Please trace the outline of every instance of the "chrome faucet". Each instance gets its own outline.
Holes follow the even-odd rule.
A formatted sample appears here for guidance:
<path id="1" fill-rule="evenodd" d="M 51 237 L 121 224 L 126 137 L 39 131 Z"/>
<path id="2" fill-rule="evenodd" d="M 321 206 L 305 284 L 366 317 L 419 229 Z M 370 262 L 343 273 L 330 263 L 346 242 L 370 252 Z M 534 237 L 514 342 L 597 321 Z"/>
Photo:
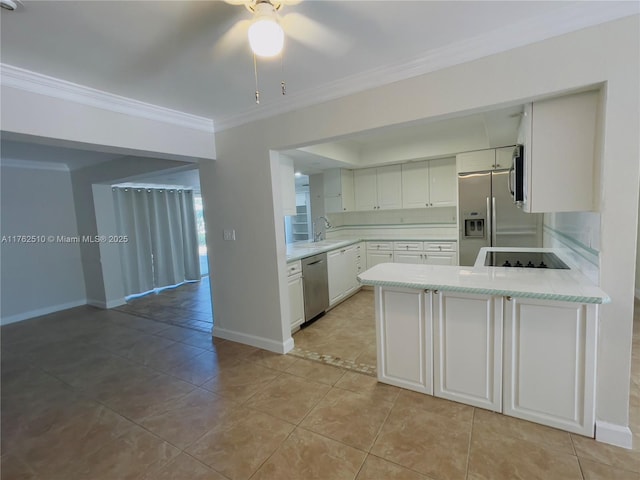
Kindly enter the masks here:
<path id="1" fill-rule="evenodd" d="M 319 219 L 324 221 L 324 226 L 325 230 L 331 228 L 331 224 L 328 219 L 324 216 L 319 216 L 314 220 L 312 224 L 313 236 L 313 242 L 317 242 L 321 240 L 322 240 L 323 231 L 316 231 L 317 229 L 316 223 Z"/>

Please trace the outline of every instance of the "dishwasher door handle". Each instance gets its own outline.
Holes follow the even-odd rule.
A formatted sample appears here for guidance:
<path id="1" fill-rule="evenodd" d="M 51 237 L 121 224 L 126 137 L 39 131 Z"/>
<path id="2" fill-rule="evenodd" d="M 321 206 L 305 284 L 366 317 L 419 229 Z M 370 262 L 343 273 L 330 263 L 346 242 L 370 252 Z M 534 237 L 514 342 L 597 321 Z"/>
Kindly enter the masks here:
<path id="1" fill-rule="evenodd" d="M 317 260 L 317 261 L 306 264 L 306 266 L 312 266 L 317 264 L 321 264 L 324 263 L 324 260 L 320 259 L 322 260 Z"/>

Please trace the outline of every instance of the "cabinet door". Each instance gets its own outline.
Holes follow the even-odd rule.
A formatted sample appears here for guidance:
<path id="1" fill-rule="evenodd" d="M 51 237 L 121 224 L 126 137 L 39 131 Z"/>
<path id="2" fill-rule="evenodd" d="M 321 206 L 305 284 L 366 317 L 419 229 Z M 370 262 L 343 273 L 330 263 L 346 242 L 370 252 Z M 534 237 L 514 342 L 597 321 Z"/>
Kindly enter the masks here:
<path id="1" fill-rule="evenodd" d="M 323 183 L 324 197 L 335 197 L 340 196 L 342 192 L 341 179 L 341 168 L 333 168 L 323 171 Z"/>
<path id="2" fill-rule="evenodd" d="M 393 259 L 394 263 L 416 264 L 420 264 L 424 263 L 424 259 L 425 255 L 423 252 L 401 251 L 394 251 Z"/>
<path id="3" fill-rule="evenodd" d="M 403 208 L 424 208 L 429 206 L 429 168 L 426 161 L 403 164 L 401 168 L 402 180 L 402 204 Z M 454 163 L 454 177 L 455 175 L 455 161 Z"/>
<path id="4" fill-rule="evenodd" d="M 543 301 L 528 299 L 513 299 L 506 304 L 504 347 L 504 413 L 513 416 L 592 437 L 594 433 L 595 417 L 595 383 L 597 315 L 597 305 L 587 305 L 576 303 Z"/>
<path id="5" fill-rule="evenodd" d="M 377 168 L 377 175 L 376 182 L 378 203 L 377 203 L 378 209 L 397 209 L 402 208 L 402 186 L 401 165 L 393 165 L 391 166 Z"/>
<path id="6" fill-rule="evenodd" d="M 367 168 L 367 169 L 354 170 L 354 186 L 355 210 L 360 211 L 377 209 L 377 188 L 376 184 L 377 178 L 375 168 Z"/>
<path id="7" fill-rule="evenodd" d="M 289 307 L 291 326 L 291 330 L 295 329 L 304 322 L 304 309 L 303 286 L 302 276 L 299 274 L 289 278 L 288 282 L 289 302 Z"/>
<path id="8" fill-rule="evenodd" d="M 501 357 L 502 347 L 503 303 L 502 297 L 491 297 L 450 292 L 434 293 L 434 394 L 440 397 L 499 412 L 502 406 L 502 361 Z"/>
<path id="9" fill-rule="evenodd" d="M 344 256 L 341 250 L 335 250 L 327 253 L 327 259 L 328 284 L 329 298 L 329 303 L 331 307 L 344 297 L 345 290 L 344 286 L 345 282 L 344 277 Z"/>
<path id="10" fill-rule="evenodd" d="M 354 211 L 355 207 L 354 190 L 354 175 L 352 170 L 340 169 L 341 175 L 341 189 L 342 207 L 342 211 Z"/>
<path id="11" fill-rule="evenodd" d="M 358 259 L 359 249 L 355 244 L 346 249 L 344 256 L 345 266 L 345 296 L 349 295 L 359 289 L 360 285 L 357 279 L 357 275 L 359 274 L 358 265 Z"/>
<path id="12" fill-rule="evenodd" d="M 378 379 L 382 382 L 424 393 L 433 394 L 431 355 L 432 331 L 429 299 L 421 290 L 414 290 L 384 287 L 376 287 L 375 292 L 377 311 L 376 326 L 378 343 L 377 360 Z"/>
<path id="13" fill-rule="evenodd" d="M 464 172 L 485 171 L 494 169 L 495 163 L 495 149 L 489 149 L 487 150 L 483 150 L 461 153 L 456 156 L 457 169 L 458 173 Z"/>
<path id="14" fill-rule="evenodd" d="M 595 146 L 597 134 L 599 93 L 592 91 L 536 102 L 532 106 L 531 131 L 531 143 L 525 146 L 525 157 L 528 148 L 530 154 L 527 160 L 528 186 L 529 194 L 523 207 L 527 212 L 554 212 L 589 211 L 593 209 L 594 193 L 594 178 Z"/>
<path id="15" fill-rule="evenodd" d="M 393 263 L 393 251 L 367 251 L 367 268 L 369 269 L 378 264 L 383 263 Z"/>
<path id="16" fill-rule="evenodd" d="M 457 184 L 456 161 L 452 157 L 451 159 L 441 159 L 429 161 L 429 202 L 430 206 L 457 206 Z"/>
<path id="17" fill-rule="evenodd" d="M 424 263 L 431 265 L 457 265 L 457 257 L 456 252 L 426 252 Z"/>
<path id="18" fill-rule="evenodd" d="M 509 147 L 504 147 L 496 149 L 496 169 L 508 169 L 512 167 L 513 159 L 514 145 Z"/>

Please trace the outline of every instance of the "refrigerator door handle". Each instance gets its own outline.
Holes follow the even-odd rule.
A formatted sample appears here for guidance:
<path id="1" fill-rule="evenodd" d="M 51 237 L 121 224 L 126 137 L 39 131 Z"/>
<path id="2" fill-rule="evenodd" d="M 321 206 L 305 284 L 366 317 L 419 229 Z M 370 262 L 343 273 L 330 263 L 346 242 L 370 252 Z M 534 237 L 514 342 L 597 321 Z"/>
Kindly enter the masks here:
<path id="1" fill-rule="evenodd" d="M 496 211 L 496 198 L 492 196 L 492 210 L 491 219 L 492 217 L 491 226 L 491 243 L 493 247 L 497 246 L 497 231 L 496 233 L 497 227 L 496 229 L 497 225 L 496 218 L 497 220 Z"/>
<path id="2" fill-rule="evenodd" d="M 488 238 L 489 246 L 494 246 L 492 245 L 493 233 L 492 235 L 493 229 L 493 224 L 492 211 L 490 205 L 490 197 L 486 197 L 486 208 L 488 223 L 487 229 L 488 228 L 489 229 L 484 231 L 489 233 L 488 234 Z"/>

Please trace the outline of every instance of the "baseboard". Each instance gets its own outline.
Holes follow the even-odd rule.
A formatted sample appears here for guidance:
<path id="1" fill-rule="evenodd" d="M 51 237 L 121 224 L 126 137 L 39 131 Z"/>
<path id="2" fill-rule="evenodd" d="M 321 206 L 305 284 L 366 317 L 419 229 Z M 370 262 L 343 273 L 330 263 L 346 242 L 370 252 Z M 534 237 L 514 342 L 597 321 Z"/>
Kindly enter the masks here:
<path id="1" fill-rule="evenodd" d="M 112 300 L 106 302 L 101 300 L 87 299 L 87 304 L 98 308 L 104 309 L 108 309 L 117 307 L 126 304 L 125 297 L 120 299 Z"/>
<path id="2" fill-rule="evenodd" d="M 282 343 L 269 339 L 230 330 L 224 329 L 214 326 L 212 336 L 249 345 L 276 353 L 284 354 L 293 349 L 294 343 L 292 338 L 290 337 Z"/>
<path id="3" fill-rule="evenodd" d="M 629 427 L 610 423 L 602 421 L 596 421 L 596 440 L 605 443 L 625 448 L 632 449 L 633 435 Z"/>
<path id="4" fill-rule="evenodd" d="M 87 300 L 85 299 L 46 307 L 4 317 L 0 318 L 0 325 L 6 325 L 17 322 L 37 317 L 80 306 L 87 304 Z"/>

